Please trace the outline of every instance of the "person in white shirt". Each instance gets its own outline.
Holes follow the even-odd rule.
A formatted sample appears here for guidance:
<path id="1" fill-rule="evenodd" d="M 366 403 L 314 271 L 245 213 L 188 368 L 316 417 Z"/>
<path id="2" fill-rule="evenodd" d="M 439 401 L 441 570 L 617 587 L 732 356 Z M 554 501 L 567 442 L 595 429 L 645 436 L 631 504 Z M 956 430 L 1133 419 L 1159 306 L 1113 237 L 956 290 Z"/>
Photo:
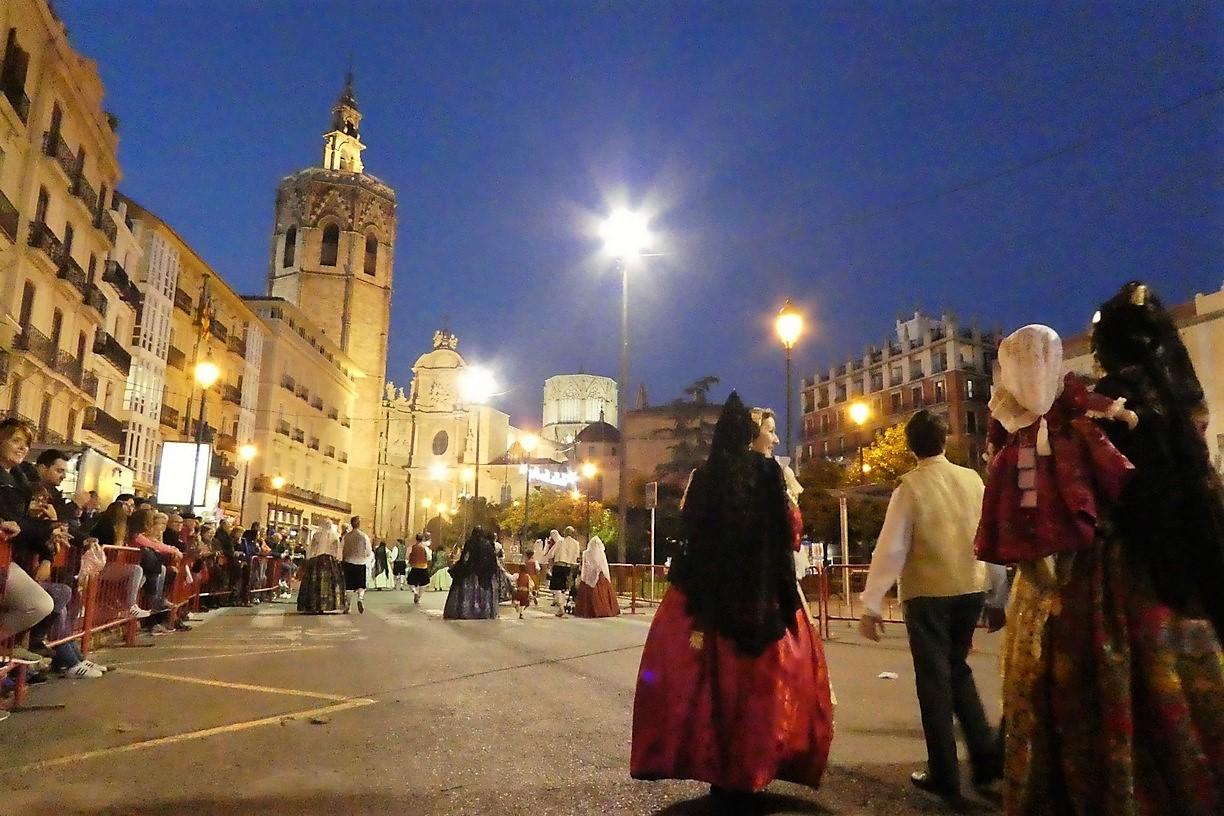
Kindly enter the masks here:
<path id="1" fill-rule="evenodd" d="M 975 558 L 974 539 L 980 518 L 984 486 L 977 472 L 950 463 L 944 455 L 948 425 L 939 417 L 926 410 L 918 412 L 906 425 L 907 444 L 918 458 L 918 466 L 904 477 L 891 498 L 861 599 L 864 609 L 859 626 L 862 637 L 878 642 L 884 627 L 881 609 L 885 594 L 897 583 L 913 660 L 917 692 L 928 755 L 928 770 L 912 773 L 911 780 L 916 787 L 952 800 L 961 796 L 953 717 L 959 721 L 968 746 L 975 787 L 982 787 L 1002 777 L 1002 762 L 967 660 L 975 628 L 986 604 L 987 566 Z M 1005 588 L 993 593 L 987 610 L 992 632 L 1002 627 L 1007 573 L 997 565 L 991 572 L 991 584 Z"/>
<path id="2" fill-rule="evenodd" d="M 359 613 L 364 613 L 364 597 L 366 589 L 367 566 L 373 557 L 373 551 L 369 537 L 360 528 L 360 517 L 352 517 L 351 522 L 352 529 L 344 535 L 342 540 L 343 564 L 346 592 L 350 595 L 355 592 L 357 596 L 357 606 Z"/>
<path id="3" fill-rule="evenodd" d="M 554 529 L 550 534 L 551 543 L 543 559 L 547 563 L 551 564 L 549 587 L 554 596 L 554 601 L 557 607 L 556 616 L 563 617 L 565 608 L 565 596 L 568 591 L 570 577 L 577 565 L 582 546 L 574 536 L 575 532 L 574 527 L 566 527 L 564 537 Z"/>

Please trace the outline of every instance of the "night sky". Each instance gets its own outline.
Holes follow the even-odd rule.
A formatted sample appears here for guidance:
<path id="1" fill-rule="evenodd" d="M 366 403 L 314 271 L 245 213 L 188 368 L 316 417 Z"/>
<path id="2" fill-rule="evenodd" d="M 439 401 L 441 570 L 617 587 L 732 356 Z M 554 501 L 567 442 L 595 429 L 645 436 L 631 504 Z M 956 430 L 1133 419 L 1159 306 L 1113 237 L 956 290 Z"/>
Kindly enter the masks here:
<path id="1" fill-rule="evenodd" d="M 1173 302 L 1219 288 L 1224 278 L 1224 5 L 1216 3 L 913 3 L 479 2 L 58 2 L 75 47 L 99 62 L 109 109 L 120 117 L 122 190 L 165 218 L 241 293 L 260 293 L 265 283 L 275 187 L 281 177 L 322 160 L 322 138 L 352 50 L 367 171 L 393 185 L 399 197 L 390 376 L 406 386 L 411 366 L 446 317 L 469 361 L 490 363 L 510 390 L 499 403 L 520 422 L 537 424 L 544 378 L 581 369 L 616 376 L 620 287 L 592 229 L 598 215 L 621 201 L 651 208 L 661 253 L 632 277 L 633 382 L 646 381 L 652 402 L 664 402 L 700 375 L 715 374 L 753 403 L 782 405 L 783 357 L 771 331 L 771 318 L 788 295 L 803 305 L 815 326 L 796 354 L 803 374 L 887 338 L 898 313 L 945 309 L 1008 329 L 1039 320 L 1069 335 L 1084 328 L 1096 304 L 1128 278 L 1144 277 Z"/>

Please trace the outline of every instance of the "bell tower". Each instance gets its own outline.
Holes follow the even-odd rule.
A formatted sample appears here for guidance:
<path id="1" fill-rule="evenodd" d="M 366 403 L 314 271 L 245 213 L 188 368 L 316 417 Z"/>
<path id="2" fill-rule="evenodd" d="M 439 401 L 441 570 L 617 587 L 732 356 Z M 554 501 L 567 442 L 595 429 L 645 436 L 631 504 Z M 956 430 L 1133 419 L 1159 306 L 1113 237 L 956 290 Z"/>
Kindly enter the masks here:
<path id="1" fill-rule="evenodd" d="M 360 370 L 354 373 L 358 394 L 349 455 L 349 499 L 355 515 L 371 518 L 374 505 L 374 487 L 379 443 L 377 418 L 384 393 L 396 224 L 396 194 L 387 184 L 365 172 L 360 135 L 361 116 L 350 72 L 332 112 L 331 129 L 325 133 L 321 166 L 309 167 L 283 179 L 277 189 L 268 278 L 268 294 L 288 300 L 313 317 L 315 324 L 355 362 Z"/>

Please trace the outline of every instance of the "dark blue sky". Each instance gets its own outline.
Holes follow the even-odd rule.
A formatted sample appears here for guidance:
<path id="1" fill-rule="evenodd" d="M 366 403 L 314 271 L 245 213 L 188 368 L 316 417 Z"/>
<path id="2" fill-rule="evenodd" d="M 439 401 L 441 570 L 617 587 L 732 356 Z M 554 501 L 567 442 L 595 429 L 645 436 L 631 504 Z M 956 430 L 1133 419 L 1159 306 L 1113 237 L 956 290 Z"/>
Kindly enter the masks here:
<path id="1" fill-rule="evenodd" d="M 167 219 L 237 290 L 254 293 L 264 286 L 275 185 L 282 176 L 321 160 L 321 138 L 353 50 L 368 170 L 397 188 L 400 207 L 389 375 L 402 383 L 445 315 L 469 360 L 492 362 L 512 389 L 501 404 L 521 421 L 537 422 L 543 378 L 579 368 L 616 375 L 619 285 L 598 256 L 589 221 L 619 195 L 655 206 L 662 251 L 633 281 L 634 376 L 661 403 L 699 375 L 716 374 L 754 403 L 782 404 L 782 355 L 771 335 L 770 318 L 788 295 L 804 305 L 817 328 L 797 352 L 802 373 L 887 337 L 898 312 L 947 308 L 1007 328 L 1041 320 L 1068 334 L 1082 328 L 1098 303 L 1129 277 L 1146 277 L 1173 302 L 1219 287 L 1224 277 L 1224 96 L 1220 92 L 1128 127 L 1136 118 L 1210 91 L 1224 82 L 1224 6 L 1211 3 L 924 3 L 470 2 L 92 2 L 57 2 L 76 47 L 98 61 L 120 129 L 125 191 Z M 1023 168 L 1033 159 L 1082 142 L 1082 147 Z"/>

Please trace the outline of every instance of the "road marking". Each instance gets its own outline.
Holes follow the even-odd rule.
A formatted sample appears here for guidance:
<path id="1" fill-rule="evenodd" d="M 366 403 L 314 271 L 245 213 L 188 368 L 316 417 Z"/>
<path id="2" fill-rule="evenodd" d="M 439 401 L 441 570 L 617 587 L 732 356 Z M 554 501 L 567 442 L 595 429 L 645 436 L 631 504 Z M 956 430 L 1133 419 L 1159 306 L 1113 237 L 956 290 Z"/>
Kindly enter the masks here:
<path id="1" fill-rule="evenodd" d="M 351 699 L 348 695 L 337 695 L 301 690 L 230 682 L 211 679 L 190 677 L 117 667 L 116 671 L 124 674 L 157 679 L 171 680 L 216 687 L 252 691 L 290 696 L 298 696 L 332 701 L 336 702 Z"/>
<path id="2" fill-rule="evenodd" d="M 0 774 L 24 774 L 98 758 L 219 735 L 238 732 L 266 725 L 276 724 L 286 719 L 322 716 L 374 704 L 375 700 L 363 698 L 349 700 L 323 707 L 286 713 L 263 718 L 220 726 L 91 751 L 58 757 L 8 769 L 0 769 Z"/>
<path id="3" fill-rule="evenodd" d="M 288 646 L 280 648 L 237 652 L 225 654 L 213 654 L 130 661 L 121 663 L 115 662 L 115 668 L 123 668 L 129 666 L 151 664 L 155 663 L 209 660 L 228 657 L 241 657 L 324 649 L 334 648 L 334 645 L 316 645 L 312 646 Z"/>

